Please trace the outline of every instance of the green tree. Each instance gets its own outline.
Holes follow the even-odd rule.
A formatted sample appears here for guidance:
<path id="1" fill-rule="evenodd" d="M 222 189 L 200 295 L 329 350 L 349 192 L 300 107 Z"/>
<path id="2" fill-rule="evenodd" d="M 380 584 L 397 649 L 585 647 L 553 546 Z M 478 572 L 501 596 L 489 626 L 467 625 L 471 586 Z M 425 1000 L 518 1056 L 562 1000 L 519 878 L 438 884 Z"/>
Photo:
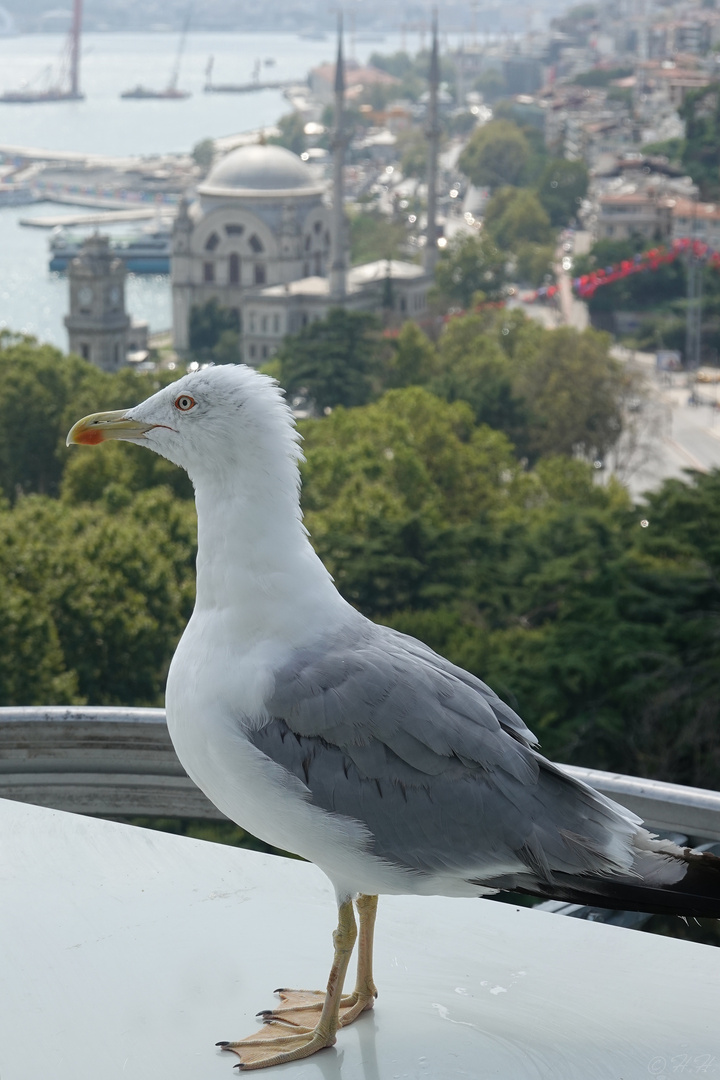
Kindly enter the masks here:
<path id="1" fill-rule="evenodd" d="M 350 247 L 352 264 L 356 265 L 383 259 L 397 259 L 406 255 L 408 238 L 405 224 L 401 221 L 389 220 L 387 216 L 377 211 L 364 211 L 350 215 Z"/>
<path id="2" fill-rule="evenodd" d="M 136 494 L 154 488 L 167 488 L 179 499 L 193 500 L 194 491 L 186 473 L 155 453 L 138 453 L 136 447 L 120 442 L 107 442 L 99 453 L 94 447 L 88 450 L 78 448 L 69 453 L 65 448 L 64 457 L 66 462 L 59 495 L 64 503 L 73 506 L 102 502 L 108 492 L 113 492 L 113 498 L 130 503 Z"/>
<path id="3" fill-rule="evenodd" d="M 516 268 L 518 280 L 534 287 L 538 287 L 544 283 L 547 275 L 552 274 L 555 252 L 554 246 L 550 244 L 526 243 L 518 243 L 516 250 Z"/>
<path id="4" fill-rule="evenodd" d="M 303 503 L 313 542 L 333 574 L 343 594 L 370 614 L 385 614 L 406 603 L 426 608 L 458 588 L 458 575 L 465 558 L 454 539 L 452 553 L 441 542 L 454 536 L 452 529 L 503 499 L 517 467 L 504 436 L 487 428 L 474 428 L 470 409 L 463 401 L 448 405 L 418 386 L 389 392 L 377 402 L 360 409 L 336 409 L 328 419 L 303 423 L 307 462 L 303 469 Z"/>
<path id="5" fill-rule="evenodd" d="M 190 312 L 189 333 L 190 352 L 198 361 L 224 363 L 239 362 L 239 329 L 237 311 L 220 306 L 217 299 L 213 298 L 201 305 L 193 305 Z"/>
<path id="6" fill-rule="evenodd" d="M 377 338 L 378 320 L 368 313 L 347 311 L 341 308 L 333 308 L 325 319 L 312 322 L 297 334 L 286 338 L 274 358 L 283 385 L 291 392 L 305 391 L 320 410 L 341 405 L 350 407 L 364 404 L 372 398 L 380 369 L 381 345 Z"/>
<path id="7" fill-rule="evenodd" d="M 47 703 L 45 695 L 55 689 L 62 700 L 83 700 L 98 704 L 160 704 L 169 661 L 192 607 L 194 591 L 195 518 L 191 504 L 175 502 L 168 490 L 147 491 L 133 497 L 113 486 L 105 491 L 101 503 L 74 507 L 38 495 L 22 498 L 11 513 L 0 517 L 0 579 L 14 601 L 0 628 L 0 634 L 14 623 L 30 632 L 29 641 L 44 647 L 28 670 L 39 673 L 38 686 L 18 685 L 19 673 L 0 670 L 0 694 L 5 704 L 24 696 L 26 703 Z M 25 645 L 12 651 L 20 657 Z"/>
<path id="8" fill-rule="evenodd" d="M 533 459 L 554 454 L 581 455 L 589 460 L 602 459 L 617 440 L 621 431 L 622 392 L 626 375 L 621 365 L 609 355 L 610 337 L 591 330 L 579 332 L 567 326 L 535 337 L 534 348 L 528 346 L 518 357 L 518 370 L 513 382 L 514 391 L 525 404 L 527 420 L 522 449 Z"/>
<path id="9" fill-rule="evenodd" d="M 472 315 L 451 321 L 440 340 L 438 373 L 427 385 L 431 391 L 449 402 L 463 400 L 472 407 L 476 423 L 484 423 L 503 432 L 514 442 L 524 422 L 523 407 L 513 388 L 513 365 L 496 340 L 485 332 L 486 323 L 482 316 Z"/>
<path id="10" fill-rule="evenodd" d="M 515 124 L 507 120 L 494 120 L 477 129 L 470 138 L 458 161 L 459 168 L 477 186 L 486 186 L 493 188 L 521 183 L 525 169 L 531 156 L 531 149 L 525 136 Z"/>
<path id="11" fill-rule="evenodd" d="M 458 233 L 441 252 L 436 268 L 435 278 L 437 287 L 443 298 L 464 308 L 470 307 L 475 292 L 483 292 L 490 300 L 500 297 L 506 279 L 505 268 L 507 258 L 488 234 L 466 234 Z"/>
<path id="12" fill-rule="evenodd" d="M 720 83 L 716 82 L 705 87 L 688 93 L 679 111 L 685 123 L 685 142 L 682 152 L 682 163 L 699 186 L 702 199 L 715 199 L 720 197 Z"/>
<path id="13" fill-rule="evenodd" d="M 209 171 L 213 163 L 215 154 L 215 141 L 209 137 L 196 143 L 192 150 L 191 155 L 195 163 L 205 172 Z"/>
<path id="14" fill-rule="evenodd" d="M 511 187 L 502 187 L 495 193 L 486 206 L 484 220 L 486 229 L 499 248 L 506 251 L 513 251 L 519 244 L 531 242 L 545 244 L 550 241 L 552 234 L 550 219 L 535 193 L 531 190 Z"/>
<path id="15" fill-rule="evenodd" d="M 279 134 L 275 136 L 270 136 L 267 140 L 268 144 L 281 145 L 299 156 L 306 150 L 307 146 L 305 134 L 305 121 L 301 113 L 294 111 L 280 117 L 277 123 Z"/>
<path id="16" fill-rule="evenodd" d="M 130 406 L 147 395 L 149 386 L 159 382 L 128 370 L 109 375 L 76 356 L 66 356 L 50 346 L 37 344 L 32 338 L 14 338 L 5 334 L 0 340 L 0 362 L 4 391 L 0 404 L 0 487 L 12 502 L 21 493 L 38 492 L 53 495 L 57 493 L 67 457 L 64 446 L 67 430 L 78 417 L 96 409 L 98 400 L 111 400 L 116 408 Z"/>
<path id="17" fill-rule="evenodd" d="M 395 388 L 427 384 L 437 370 L 438 360 L 436 349 L 427 336 L 415 322 L 408 320 L 401 327 L 394 345 L 394 351 L 388 362 L 386 382 L 389 388 Z"/>
<path id="18" fill-rule="evenodd" d="M 650 156 L 666 156 L 670 161 L 679 162 L 681 159 L 685 144 L 685 140 L 680 137 L 674 137 L 667 139 L 645 144 L 641 148 L 643 153 Z"/>
<path id="19" fill-rule="evenodd" d="M 567 225 L 576 215 L 580 205 L 587 192 L 588 184 L 588 170 L 583 161 L 570 161 L 566 159 L 551 159 L 545 167 L 537 183 L 537 190 L 540 201 L 549 216 L 551 224 L 556 227 Z"/>

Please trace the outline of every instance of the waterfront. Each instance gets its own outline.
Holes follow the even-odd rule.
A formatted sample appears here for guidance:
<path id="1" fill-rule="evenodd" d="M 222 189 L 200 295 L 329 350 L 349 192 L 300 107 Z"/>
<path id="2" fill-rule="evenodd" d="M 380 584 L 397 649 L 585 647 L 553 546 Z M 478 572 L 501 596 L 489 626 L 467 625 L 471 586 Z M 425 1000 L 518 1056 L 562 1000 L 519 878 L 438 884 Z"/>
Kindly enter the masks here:
<path id="1" fill-rule="evenodd" d="M 292 34 L 200 33 L 188 35 L 178 86 L 191 90 L 193 96 L 183 101 L 126 101 L 119 98 L 120 92 L 139 83 L 161 87 L 167 82 L 176 55 L 178 34 L 84 34 L 81 86 L 87 96 L 85 101 L 26 105 L 0 104 L 0 144 L 116 155 L 130 155 L 188 151 L 204 137 L 218 137 L 273 124 L 290 108 L 278 89 L 244 94 L 205 94 L 202 90 L 207 59 L 213 55 L 215 82 L 243 82 L 249 80 L 256 59 L 274 58 L 275 65 L 264 68 L 260 78 L 304 81 L 310 68 L 333 57 L 335 44 L 330 36 L 322 42 L 302 40 Z M 43 204 L 0 208 L 0 326 L 31 333 L 66 350 L 68 340 L 62 320 L 67 310 L 67 279 L 48 270 L 48 232 L 19 227 L 19 218 L 63 212 L 61 207 Z M 28 83 L 38 86 L 38 74 L 51 64 L 56 70 L 65 37 L 55 34 L 0 39 L 0 92 Z M 168 277 L 128 277 L 127 308 L 134 318 L 148 320 L 152 332 L 169 328 L 172 319 Z M 394 52 L 402 46 L 400 34 L 389 34 L 383 43 L 357 43 L 355 56 L 364 62 L 373 51 Z M 407 40 L 408 47 L 418 49 L 419 40 Z"/>
<path id="2" fill-rule="evenodd" d="M 245 94 L 204 94 L 203 89 L 208 58 L 214 56 L 214 83 L 240 83 L 250 81 L 255 60 L 274 59 L 275 65 L 261 68 L 261 79 L 305 81 L 310 68 L 333 58 L 336 42 L 330 37 L 321 42 L 302 40 L 291 34 L 189 33 L 177 85 L 193 94 L 186 100 L 120 100 L 119 93 L 140 83 L 159 89 L 166 86 L 176 57 L 178 34 L 92 34 L 83 35 L 81 85 L 85 101 L 23 105 L 0 103 L 0 144 L 123 155 L 189 151 L 195 143 L 206 137 L 217 137 L 273 124 L 289 107 L 280 90 L 267 90 Z M 0 92 L 22 87 L 26 82 L 40 88 L 39 75 L 51 65 L 57 73 L 64 37 L 56 34 L 0 39 Z M 354 51 L 358 61 L 365 62 L 373 51 L 392 53 L 402 46 L 401 34 L 389 34 L 382 43 L 358 43 Z M 406 44 L 415 52 L 420 45 L 417 36 Z"/>
<path id="3" fill-rule="evenodd" d="M 0 210 L 0 327 L 28 333 L 65 351 L 67 347 L 67 334 L 62 320 L 68 309 L 68 285 L 65 275 L 50 272 L 48 268 L 49 253 L 48 246 L 50 233 L 44 229 L 22 228 L 18 223 L 20 217 L 56 215 L 61 208 L 51 203 L 42 203 L 31 206 L 7 207 Z M 136 319 L 147 320 L 152 331 L 167 329 L 171 324 L 171 305 L 169 277 L 128 275 L 125 301 L 129 312 Z"/>

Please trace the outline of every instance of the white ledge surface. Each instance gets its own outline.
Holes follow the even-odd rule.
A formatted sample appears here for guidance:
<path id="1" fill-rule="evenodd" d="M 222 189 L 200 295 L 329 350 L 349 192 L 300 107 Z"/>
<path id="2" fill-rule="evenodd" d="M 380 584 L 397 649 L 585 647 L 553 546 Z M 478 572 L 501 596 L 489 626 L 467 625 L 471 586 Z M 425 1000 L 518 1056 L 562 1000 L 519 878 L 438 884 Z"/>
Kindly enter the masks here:
<path id="1" fill-rule="evenodd" d="M 272 1005 L 274 986 L 321 987 L 328 974 L 335 909 L 332 888 L 317 868 L 304 864 L 0 799 L 0 937 L 3 959 L 0 1016 L 0 1080 L 23 1080 L 46 1075 L 56 1080 L 230 1080 L 236 1058 L 213 1048 L 216 1040 L 239 1038 L 256 1030 L 254 1012 Z M 308 1060 L 259 1074 L 285 1080 L 638 1080 L 684 1076 L 720 1077 L 720 953 L 717 949 L 479 900 L 391 897 L 380 899 L 376 951 L 377 1008 L 338 1036 L 337 1045 Z"/>

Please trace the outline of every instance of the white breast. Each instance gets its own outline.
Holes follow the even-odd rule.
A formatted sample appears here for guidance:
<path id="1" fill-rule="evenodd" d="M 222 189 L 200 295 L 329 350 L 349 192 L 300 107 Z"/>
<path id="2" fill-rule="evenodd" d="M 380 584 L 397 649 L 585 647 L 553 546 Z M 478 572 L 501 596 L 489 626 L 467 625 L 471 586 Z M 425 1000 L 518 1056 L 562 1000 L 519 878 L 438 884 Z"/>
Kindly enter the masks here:
<path id="1" fill-rule="evenodd" d="M 281 645 L 266 642 L 241 656 L 231 655 L 222 642 L 227 640 L 209 615 L 196 612 L 183 635 L 170 668 L 166 694 L 168 728 L 180 761 L 193 781 L 226 816 L 269 845 L 300 855 L 322 867 L 341 893 L 415 893 L 411 875 L 367 853 L 369 834 L 362 823 L 327 812 L 310 804 L 308 790 L 299 780 L 263 755 L 245 736 L 250 726 L 264 716 L 263 707 L 273 683 L 272 672 L 285 657 Z"/>

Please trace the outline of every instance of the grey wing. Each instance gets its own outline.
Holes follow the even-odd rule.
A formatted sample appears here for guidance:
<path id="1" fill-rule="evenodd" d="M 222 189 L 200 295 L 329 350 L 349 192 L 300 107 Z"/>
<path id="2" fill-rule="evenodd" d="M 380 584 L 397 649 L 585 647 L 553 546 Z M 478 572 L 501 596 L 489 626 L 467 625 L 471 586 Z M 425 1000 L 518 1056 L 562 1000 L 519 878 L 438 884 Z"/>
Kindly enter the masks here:
<path id="1" fill-rule="evenodd" d="M 501 887 L 531 887 L 534 881 L 549 882 L 554 871 L 575 874 L 615 868 L 610 853 L 619 825 L 630 835 L 633 827 L 599 796 L 572 782 L 533 750 L 535 739 L 518 716 L 484 684 L 413 639 L 358 618 L 341 635 L 297 654 L 276 676 L 274 693 L 266 705 L 269 719 L 247 735 L 260 751 L 305 783 L 314 806 L 361 821 L 372 835 L 371 853 L 401 867 L 429 875 L 456 875 L 466 880 Z"/>

